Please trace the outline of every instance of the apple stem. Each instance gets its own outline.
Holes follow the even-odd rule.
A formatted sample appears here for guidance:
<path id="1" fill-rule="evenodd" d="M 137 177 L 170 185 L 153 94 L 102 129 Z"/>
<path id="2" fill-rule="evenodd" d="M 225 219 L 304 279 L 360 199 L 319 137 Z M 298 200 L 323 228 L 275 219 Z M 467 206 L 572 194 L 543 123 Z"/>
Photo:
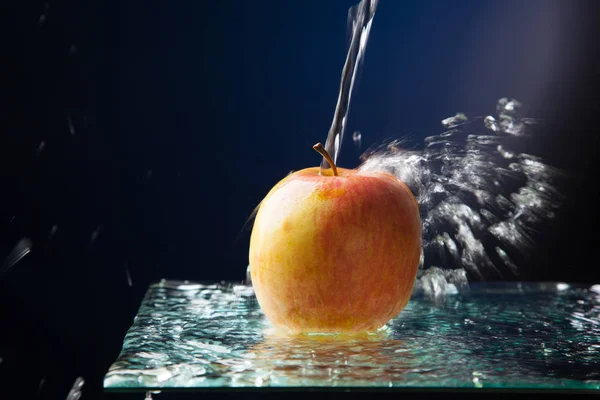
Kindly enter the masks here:
<path id="1" fill-rule="evenodd" d="M 313 146 L 313 149 L 322 155 L 332 168 L 334 176 L 338 176 L 338 174 L 336 166 L 328 152 L 326 150 L 320 142 Z"/>

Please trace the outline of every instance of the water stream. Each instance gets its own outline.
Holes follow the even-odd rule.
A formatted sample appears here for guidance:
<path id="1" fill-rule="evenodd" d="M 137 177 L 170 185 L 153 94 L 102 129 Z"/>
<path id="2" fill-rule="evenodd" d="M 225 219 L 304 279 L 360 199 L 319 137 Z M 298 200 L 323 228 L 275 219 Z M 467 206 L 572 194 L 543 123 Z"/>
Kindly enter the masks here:
<path id="1" fill-rule="evenodd" d="M 325 148 L 332 158 L 335 164 L 337 159 L 344 135 L 351 99 L 352 91 L 357 73 L 364 59 L 366 47 L 372 23 L 379 0 L 362 0 L 359 4 L 351 8 L 348 15 L 348 25 L 350 32 L 350 42 L 347 57 L 342 72 L 340 89 L 332 123 L 326 141 Z M 324 174 L 330 167 L 329 163 L 323 158 L 321 165 L 321 173 Z"/>

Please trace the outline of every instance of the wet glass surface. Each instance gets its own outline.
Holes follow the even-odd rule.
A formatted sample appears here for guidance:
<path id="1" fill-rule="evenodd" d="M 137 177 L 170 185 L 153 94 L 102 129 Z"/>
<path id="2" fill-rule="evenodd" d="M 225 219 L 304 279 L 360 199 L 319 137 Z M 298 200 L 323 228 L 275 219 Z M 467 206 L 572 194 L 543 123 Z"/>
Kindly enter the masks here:
<path id="1" fill-rule="evenodd" d="M 285 337 L 274 334 L 254 298 L 251 287 L 229 283 L 214 285 L 163 281 L 149 288 L 133 324 L 125 338 L 121 354 L 105 376 L 104 386 L 107 390 L 276 387 L 283 388 L 338 387 L 556 389 L 600 389 L 600 286 L 576 286 L 559 283 L 529 284 L 522 283 L 478 284 L 461 293 L 450 292 L 435 301 L 416 292 L 405 310 L 378 333 L 354 338 L 331 336 Z"/>

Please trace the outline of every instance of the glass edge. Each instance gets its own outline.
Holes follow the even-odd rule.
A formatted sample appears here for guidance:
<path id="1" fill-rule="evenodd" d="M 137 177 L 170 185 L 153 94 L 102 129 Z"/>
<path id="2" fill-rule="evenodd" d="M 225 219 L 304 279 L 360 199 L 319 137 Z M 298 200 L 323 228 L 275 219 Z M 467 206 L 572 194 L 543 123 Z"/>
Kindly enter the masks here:
<path id="1" fill-rule="evenodd" d="M 246 387 L 182 387 L 178 388 L 170 387 L 136 387 L 128 388 L 120 387 L 116 388 L 110 387 L 103 387 L 104 392 L 109 393 L 128 393 L 153 392 L 157 393 L 162 392 L 174 393 L 217 392 L 379 392 L 403 392 L 456 393 L 497 393 L 520 394 L 600 394 L 600 388 L 580 388 L 534 387 L 533 386 L 513 387 L 480 387 L 482 388 L 464 386 L 464 387 L 441 386 L 421 387 L 404 387 L 400 386 L 396 387 L 378 386 L 369 387 L 357 386 L 339 386 L 335 387 L 327 386 L 309 386 L 301 387 L 297 386 L 279 387 L 254 387 L 248 386 Z"/>

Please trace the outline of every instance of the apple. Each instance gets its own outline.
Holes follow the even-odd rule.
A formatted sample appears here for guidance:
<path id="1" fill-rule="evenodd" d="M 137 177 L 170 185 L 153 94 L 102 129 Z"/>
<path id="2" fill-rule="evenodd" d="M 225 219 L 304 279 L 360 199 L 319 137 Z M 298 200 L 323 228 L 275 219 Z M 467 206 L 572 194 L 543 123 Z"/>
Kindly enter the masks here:
<path id="1" fill-rule="evenodd" d="M 321 144 L 313 146 L 332 166 L 322 175 L 319 167 L 307 168 L 290 174 L 274 186 L 260 204 L 251 233 L 249 255 L 251 281 L 260 307 L 275 328 L 292 333 L 351 333 L 376 331 L 401 312 L 409 301 L 417 272 L 421 250 L 421 225 L 418 203 L 408 187 L 391 174 L 367 172 L 351 169 L 337 168 Z"/>

